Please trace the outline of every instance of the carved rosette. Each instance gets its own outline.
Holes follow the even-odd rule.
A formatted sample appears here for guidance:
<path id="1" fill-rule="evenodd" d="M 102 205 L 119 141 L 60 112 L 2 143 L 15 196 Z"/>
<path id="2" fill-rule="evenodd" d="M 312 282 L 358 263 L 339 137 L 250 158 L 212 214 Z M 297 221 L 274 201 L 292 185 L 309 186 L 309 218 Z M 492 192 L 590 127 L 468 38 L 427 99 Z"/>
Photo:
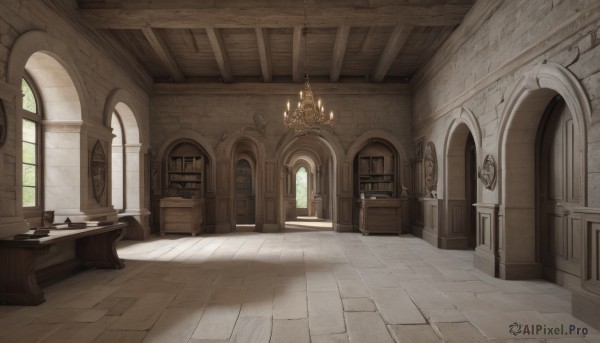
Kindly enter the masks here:
<path id="1" fill-rule="evenodd" d="M 93 148 L 90 162 L 91 166 L 92 182 L 94 198 L 99 202 L 100 202 L 106 186 L 107 158 L 101 143 L 98 139 Z"/>
<path id="2" fill-rule="evenodd" d="M 478 177 L 486 188 L 490 190 L 494 189 L 496 183 L 497 173 L 497 167 L 493 156 L 488 154 L 485 158 L 483 162 L 483 166 L 478 168 Z"/>
<path id="3" fill-rule="evenodd" d="M 426 194 L 435 197 L 435 193 L 437 192 L 437 184 L 438 176 L 437 159 L 436 150 L 433 142 L 428 142 L 428 143 L 425 149 L 424 161 L 425 179 Z"/>
<path id="4" fill-rule="evenodd" d="M 7 117 L 4 105 L 4 103 L 0 98 L 0 148 L 3 146 L 6 140 L 8 132 L 7 127 Z"/>

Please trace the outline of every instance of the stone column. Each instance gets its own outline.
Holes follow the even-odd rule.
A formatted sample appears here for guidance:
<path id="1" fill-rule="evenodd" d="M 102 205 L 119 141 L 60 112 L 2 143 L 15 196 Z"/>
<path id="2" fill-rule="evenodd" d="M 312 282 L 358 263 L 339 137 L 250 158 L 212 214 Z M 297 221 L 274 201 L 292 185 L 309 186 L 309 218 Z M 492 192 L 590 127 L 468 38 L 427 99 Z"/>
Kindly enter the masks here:
<path id="1" fill-rule="evenodd" d="M 125 144 L 123 149 L 125 157 L 124 167 L 125 171 L 125 182 L 124 187 L 125 195 L 124 212 L 118 216 L 123 217 L 132 217 L 129 221 L 128 238 L 133 239 L 146 239 L 150 234 L 149 219 L 150 211 L 144 206 L 145 192 L 144 183 L 145 185 L 144 160 L 145 149 L 140 143 L 134 144 Z"/>

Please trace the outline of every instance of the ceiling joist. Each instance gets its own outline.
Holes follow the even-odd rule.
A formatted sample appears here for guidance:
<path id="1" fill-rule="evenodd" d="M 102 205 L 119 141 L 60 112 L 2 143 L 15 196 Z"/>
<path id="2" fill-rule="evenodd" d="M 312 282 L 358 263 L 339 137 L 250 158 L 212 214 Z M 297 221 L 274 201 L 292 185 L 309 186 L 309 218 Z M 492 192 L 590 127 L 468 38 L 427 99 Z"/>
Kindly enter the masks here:
<path id="1" fill-rule="evenodd" d="M 258 49 L 263 77 L 264 82 L 272 82 L 272 76 L 271 55 L 270 50 L 268 33 L 266 28 L 256 28 L 255 30 L 257 38 Z"/>
<path id="2" fill-rule="evenodd" d="M 221 74 L 222 78 L 224 82 L 233 82 L 233 75 L 230 66 L 222 36 L 220 30 L 215 28 L 210 27 L 205 29 L 206 30 L 215 58 Z"/>
<path id="3" fill-rule="evenodd" d="M 411 32 L 412 28 L 411 26 L 397 25 L 392 32 L 385 48 L 380 57 L 372 76 L 372 82 L 382 82 L 392 64 L 400 52 L 404 44 L 407 40 Z"/>
<path id="4" fill-rule="evenodd" d="M 292 74 L 294 82 L 302 82 L 304 78 L 304 60 L 302 59 L 303 55 L 305 35 L 303 33 L 303 26 L 295 26 L 293 30 L 293 64 L 292 62 L 293 68 Z"/>
<path id="5" fill-rule="evenodd" d="M 340 26 L 337 30 L 333 51 L 332 61 L 330 69 L 330 82 L 337 82 L 339 78 L 342 68 L 350 31 L 350 26 Z"/>
<path id="6" fill-rule="evenodd" d="M 282 7 L 240 8 L 217 8 L 201 9 L 181 6 L 181 8 L 142 8 L 138 9 L 126 8 L 80 9 L 81 14 L 92 27 L 104 29 L 142 29 L 147 27 L 175 29 L 202 28 L 206 27 L 223 28 L 252 28 L 259 27 L 277 28 L 304 25 L 303 11 L 299 8 Z M 346 25 L 356 27 L 387 26 L 393 26 L 399 23 L 412 26 L 451 26 L 458 25 L 472 5 L 449 4 L 435 5 L 404 4 L 392 6 L 369 6 L 345 7 L 325 5 L 312 6 L 308 22 L 310 27 L 337 27 Z"/>
<path id="7" fill-rule="evenodd" d="M 170 76 L 174 81 L 179 82 L 185 82 L 185 76 L 178 64 L 170 49 L 166 41 L 159 31 L 155 29 L 149 28 L 144 28 L 142 30 L 145 37 L 152 48 L 160 60 L 168 71 Z"/>

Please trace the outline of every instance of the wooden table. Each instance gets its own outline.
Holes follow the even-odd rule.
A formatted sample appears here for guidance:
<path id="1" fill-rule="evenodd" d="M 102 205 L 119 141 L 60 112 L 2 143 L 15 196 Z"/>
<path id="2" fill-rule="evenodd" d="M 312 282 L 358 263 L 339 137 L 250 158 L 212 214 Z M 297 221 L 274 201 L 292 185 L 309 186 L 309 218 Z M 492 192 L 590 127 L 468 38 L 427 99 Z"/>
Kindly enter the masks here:
<path id="1" fill-rule="evenodd" d="M 124 268 L 124 261 L 118 258 L 116 247 L 117 243 L 121 238 L 127 225 L 126 223 L 118 223 L 113 225 L 90 227 L 83 229 L 51 230 L 48 236 L 37 239 L 15 240 L 8 238 L 0 239 L 0 303 L 8 305 L 37 305 L 45 301 L 44 295 L 38 284 L 67 274 L 77 269 L 94 267 L 98 268 L 119 269 Z M 36 270 L 36 264 L 39 258 L 46 254 L 58 244 L 75 240 L 77 260 L 66 262 L 40 270 Z"/>

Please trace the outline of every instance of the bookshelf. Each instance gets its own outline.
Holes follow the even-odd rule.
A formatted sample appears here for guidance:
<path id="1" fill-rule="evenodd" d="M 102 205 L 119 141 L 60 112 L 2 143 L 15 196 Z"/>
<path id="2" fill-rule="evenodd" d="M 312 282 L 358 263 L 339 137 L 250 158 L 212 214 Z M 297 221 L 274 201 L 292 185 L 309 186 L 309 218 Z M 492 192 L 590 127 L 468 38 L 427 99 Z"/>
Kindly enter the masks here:
<path id="1" fill-rule="evenodd" d="M 191 144 L 187 143 L 181 143 L 172 150 L 167 159 L 167 183 L 166 181 L 167 195 L 170 196 L 198 197 L 203 197 L 203 182 L 204 158 L 200 150 Z"/>
<path id="2" fill-rule="evenodd" d="M 392 198 L 396 197 L 396 177 L 394 165 L 391 165 L 393 158 L 384 156 L 360 155 L 358 163 L 358 188 L 359 192 L 364 194 L 366 198 L 374 196 L 377 197 L 387 197 Z"/>

